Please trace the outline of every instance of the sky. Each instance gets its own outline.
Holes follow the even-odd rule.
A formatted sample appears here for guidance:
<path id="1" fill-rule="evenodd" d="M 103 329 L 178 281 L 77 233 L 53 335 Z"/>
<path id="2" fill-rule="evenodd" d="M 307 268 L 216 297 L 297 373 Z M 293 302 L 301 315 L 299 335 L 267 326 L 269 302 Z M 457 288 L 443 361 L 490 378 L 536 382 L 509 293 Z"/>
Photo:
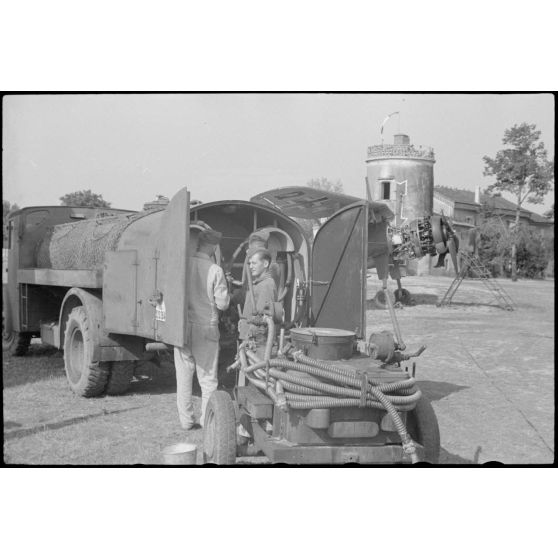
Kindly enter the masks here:
<path id="1" fill-rule="evenodd" d="M 117 208 L 137 210 L 160 194 L 171 198 L 181 187 L 188 186 L 192 198 L 207 202 L 224 199 L 246 199 L 265 190 L 282 186 L 305 185 L 310 179 L 322 177 L 343 182 L 345 193 L 365 198 L 366 155 L 368 146 L 381 143 L 380 127 L 386 115 L 398 111 L 384 126 L 384 143 L 393 143 L 393 133 L 407 133 L 413 144 L 433 147 L 435 153 L 434 184 L 470 189 L 490 184 L 491 178 L 483 176 L 483 155 L 494 156 L 501 147 L 504 130 L 523 121 L 537 126 L 551 159 L 554 152 L 554 97 L 549 94 L 154 94 L 78 95 L 16 95 L 3 97 L 3 199 L 22 207 L 33 205 L 59 205 L 61 195 L 89 188 Z M 525 205 L 529 209 L 541 214 L 555 202 L 553 190 L 541 205 Z"/>

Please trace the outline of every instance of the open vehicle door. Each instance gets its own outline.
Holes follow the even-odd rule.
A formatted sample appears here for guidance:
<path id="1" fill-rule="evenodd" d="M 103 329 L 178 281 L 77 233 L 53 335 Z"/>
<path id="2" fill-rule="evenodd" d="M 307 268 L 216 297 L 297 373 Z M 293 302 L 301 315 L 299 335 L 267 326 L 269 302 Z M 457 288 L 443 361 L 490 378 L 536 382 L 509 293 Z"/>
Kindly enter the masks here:
<path id="1" fill-rule="evenodd" d="M 184 188 L 173 197 L 165 210 L 155 253 L 157 263 L 155 281 L 155 289 L 163 295 L 162 303 L 156 308 L 155 323 L 156 339 L 165 343 L 176 346 L 184 346 L 187 339 L 187 325 L 188 303 L 187 292 L 188 262 L 190 254 L 188 254 L 190 218 L 190 195 L 188 189 Z"/>
<path id="2" fill-rule="evenodd" d="M 140 249 L 119 250 L 107 253 L 103 281 L 103 301 L 105 328 L 110 332 L 142 336 L 176 346 L 183 346 L 186 340 L 187 320 L 187 286 L 189 227 L 189 193 L 185 187 L 175 195 L 164 211 L 157 215 L 161 222 L 156 235 L 150 235 Z"/>
<path id="3" fill-rule="evenodd" d="M 358 337 L 365 338 L 366 277 L 367 266 L 378 265 L 387 272 L 388 258 L 387 225 L 395 216 L 385 203 L 371 201 L 340 193 L 334 193 L 308 187 L 293 186 L 270 190 L 254 196 L 251 201 L 280 210 L 291 218 L 316 219 L 330 218 L 318 231 L 313 243 L 311 272 L 312 276 L 311 292 L 312 298 L 309 319 L 312 326 L 340 328 L 355 331 Z"/>
<path id="4" fill-rule="evenodd" d="M 356 332 L 357 337 L 362 338 L 366 335 L 365 313 L 366 301 L 367 246 L 368 238 L 369 204 L 365 199 L 340 210 L 319 229 L 314 240 L 312 251 L 310 325 L 317 327 L 326 327 L 344 329 Z"/>

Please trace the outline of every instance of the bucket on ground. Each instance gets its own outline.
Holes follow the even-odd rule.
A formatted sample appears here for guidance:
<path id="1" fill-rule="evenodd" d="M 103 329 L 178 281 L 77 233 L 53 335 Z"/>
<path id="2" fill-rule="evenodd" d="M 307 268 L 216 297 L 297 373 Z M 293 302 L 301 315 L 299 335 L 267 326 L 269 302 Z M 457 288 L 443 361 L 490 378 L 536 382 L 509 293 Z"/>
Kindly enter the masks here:
<path id="1" fill-rule="evenodd" d="M 196 456 L 197 448 L 195 444 L 187 443 L 179 443 L 166 447 L 163 451 L 163 463 L 167 465 L 196 465 Z"/>

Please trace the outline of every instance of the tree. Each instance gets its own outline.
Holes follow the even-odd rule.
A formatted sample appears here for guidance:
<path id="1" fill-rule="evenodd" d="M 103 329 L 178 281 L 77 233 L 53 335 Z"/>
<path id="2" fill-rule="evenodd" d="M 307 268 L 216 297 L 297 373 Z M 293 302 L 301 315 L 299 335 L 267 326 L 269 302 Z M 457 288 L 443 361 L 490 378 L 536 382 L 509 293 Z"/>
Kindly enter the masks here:
<path id="1" fill-rule="evenodd" d="M 20 208 L 15 204 L 10 204 L 10 202 L 6 200 L 3 200 L 3 246 L 6 246 L 8 240 L 7 219 L 7 215 L 12 211 L 18 210 Z"/>
<path id="2" fill-rule="evenodd" d="M 517 272 L 519 276 L 527 278 L 544 278 L 545 269 L 548 265 L 550 257 L 545 241 L 542 236 L 538 231 L 534 231 L 523 225 L 518 232 L 517 249 Z"/>
<path id="3" fill-rule="evenodd" d="M 66 194 L 59 198 L 62 206 L 74 206 L 91 207 L 110 208 L 111 204 L 103 199 L 101 195 L 93 193 L 91 190 L 82 190 Z"/>
<path id="4" fill-rule="evenodd" d="M 339 179 L 335 182 L 332 182 L 323 176 L 322 178 L 315 178 L 311 179 L 307 182 L 307 186 L 310 187 L 334 193 L 343 193 L 343 187 L 342 183 Z"/>
<path id="5" fill-rule="evenodd" d="M 539 141 L 541 133 L 533 124 L 522 123 L 504 131 L 503 141 L 504 149 L 497 152 L 495 158 L 483 157 L 485 165 L 484 176 L 495 176 L 496 181 L 486 189 L 487 193 L 508 192 L 514 196 L 516 204 L 516 212 L 511 254 L 512 280 L 517 281 L 517 235 L 522 204 L 526 201 L 536 204 L 541 202 L 552 187 L 554 180 L 554 164 L 548 161 L 545 147 L 543 142 Z"/>
<path id="6" fill-rule="evenodd" d="M 483 212 L 483 217 L 478 229 L 479 236 L 478 249 L 478 256 L 481 262 L 496 276 L 503 274 L 507 262 L 509 261 L 511 253 L 511 238 L 510 231 L 499 217 L 493 215 L 488 206 Z"/>
<path id="7" fill-rule="evenodd" d="M 479 227 L 479 242 L 478 251 L 480 261 L 496 276 L 510 273 L 509 267 L 511 262 L 512 248 L 514 241 L 516 246 L 517 275 L 526 278 L 537 278 L 544 277 L 545 271 L 553 257 L 554 244 L 552 239 L 546 239 L 537 231 L 531 230 L 528 226 L 521 224 L 517 231 L 510 231 L 499 217 L 492 217 L 483 218 Z"/>

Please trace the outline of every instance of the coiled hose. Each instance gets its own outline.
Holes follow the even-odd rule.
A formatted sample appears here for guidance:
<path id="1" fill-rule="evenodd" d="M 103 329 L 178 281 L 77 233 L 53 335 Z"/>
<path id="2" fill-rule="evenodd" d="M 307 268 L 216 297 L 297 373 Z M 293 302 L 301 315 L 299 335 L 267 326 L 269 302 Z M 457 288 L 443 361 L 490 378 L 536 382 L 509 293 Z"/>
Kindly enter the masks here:
<path id="1" fill-rule="evenodd" d="M 246 368 L 245 372 L 249 373 L 269 366 L 269 373 L 281 380 L 285 380 L 305 387 L 327 392 L 336 395 L 347 395 L 355 397 L 361 397 L 363 380 L 354 373 L 343 369 L 343 375 L 299 362 L 294 362 L 287 359 L 271 359 L 267 361 L 259 359 L 253 352 L 246 351 L 250 358 L 254 363 Z M 407 405 L 416 403 L 421 397 L 421 391 L 416 387 L 414 378 L 398 382 L 372 385 L 372 379 L 367 378 L 367 392 L 373 395 L 375 391 L 386 393 L 402 389 L 404 391 L 396 396 L 387 395 L 387 399 L 396 404 Z M 306 373 L 313 376 L 317 376 L 347 386 L 359 389 L 352 389 L 314 380 L 283 372 L 279 368 Z"/>
<path id="2" fill-rule="evenodd" d="M 250 359 L 256 362 L 245 370 L 245 374 L 249 374 L 267 367 L 268 375 L 282 382 L 284 388 L 289 389 L 289 386 L 295 385 L 298 387 L 309 388 L 313 391 L 300 394 L 307 395 L 309 402 L 313 402 L 310 396 L 317 395 L 323 396 L 328 394 L 340 397 L 346 397 L 351 398 L 357 406 L 363 395 L 362 390 L 362 380 L 357 378 L 356 375 L 352 378 L 347 377 L 337 378 L 331 373 L 284 359 L 271 359 L 267 362 L 259 360 L 254 353 L 248 352 Z M 366 400 L 374 401 L 375 399 L 381 402 L 382 399 L 398 407 L 396 411 L 411 410 L 422 395 L 419 389 L 415 387 L 409 395 L 385 395 L 384 390 L 393 390 L 390 384 L 375 386 L 368 384 L 365 392 Z M 322 382 L 288 373 L 290 371 L 297 371 L 320 377 L 361 388 L 357 389 Z M 412 378 L 403 382 L 405 386 L 414 385 L 415 380 Z M 283 372 L 278 368 L 287 368 L 288 372 Z M 382 394 L 381 399 L 377 394 Z"/>
<path id="3" fill-rule="evenodd" d="M 387 410 L 401 439 L 404 452 L 410 455 L 411 462 L 415 464 L 418 460 L 415 446 L 402 421 L 399 412 L 412 410 L 421 396 L 420 390 L 416 387 L 414 378 L 392 383 L 382 383 L 354 370 L 348 370 L 310 358 L 299 351 L 294 354 L 295 362 L 285 358 L 271 358 L 272 347 L 275 336 L 275 326 L 271 317 L 262 316 L 268 327 L 268 334 L 263 361 L 252 351 L 246 350 L 244 342 L 239 348 L 239 359 L 246 378 L 259 389 L 263 389 L 280 408 L 307 409 L 361 406 Z M 315 378 L 305 378 L 292 373 L 294 370 L 335 383 L 327 383 Z M 396 391 L 396 395 L 388 394 Z"/>
<path id="4" fill-rule="evenodd" d="M 283 408 L 302 409 L 350 407 L 359 406 L 387 410 L 402 441 L 403 450 L 409 455 L 413 463 L 418 461 L 415 447 L 398 412 L 412 410 L 421 396 L 420 390 L 416 388 L 414 378 L 389 384 L 383 384 L 366 377 L 358 377 L 357 373 L 297 355 L 299 362 L 294 362 L 284 358 L 260 360 L 252 351 L 246 351 L 242 363 L 245 375 L 251 383 L 268 393 L 274 402 Z M 341 386 L 323 382 L 315 379 L 304 378 L 291 373 L 293 370 L 342 384 Z M 252 364 L 247 366 L 246 355 Z M 398 395 L 387 395 L 395 390 Z M 283 372 L 280 368 L 288 370 Z"/>

